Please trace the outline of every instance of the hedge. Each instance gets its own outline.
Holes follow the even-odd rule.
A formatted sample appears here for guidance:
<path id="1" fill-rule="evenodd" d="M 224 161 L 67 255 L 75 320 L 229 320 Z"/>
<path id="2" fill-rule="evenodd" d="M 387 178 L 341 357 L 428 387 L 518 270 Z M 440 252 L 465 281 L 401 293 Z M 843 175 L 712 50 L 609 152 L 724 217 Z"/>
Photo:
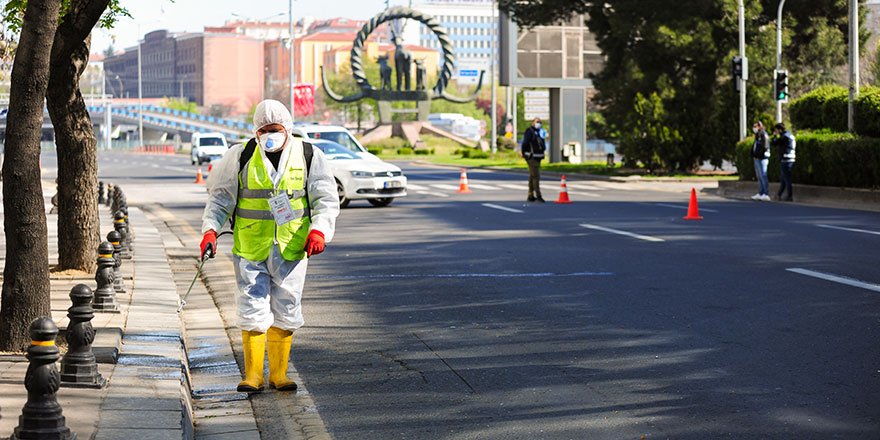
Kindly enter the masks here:
<path id="1" fill-rule="evenodd" d="M 848 92 L 846 88 L 834 85 L 825 85 L 817 88 L 805 94 L 791 103 L 790 114 L 793 126 L 803 130 L 811 130 L 836 127 L 837 131 L 847 131 L 847 106 Z"/>
<path id="2" fill-rule="evenodd" d="M 803 132 L 796 135 L 797 145 L 796 151 L 797 157 L 796 164 L 793 170 L 793 182 L 802 184 L 856 188 L 880 188 L 880 138 L 858 137 L 848 133 L 819 133 Z M 741 180 L 756 180 L 753 161 L 750 155 L 751 139 L 737 144 L 735 161 Z M 778 150 L 772 150 L 768 174 L 771 180 L 778 181 L 779 177 Z"/>
<path id="3" fill-rule="evenodd" d="M 791 103 L 790 113 L 793 126 L 802 130 L 813 130 L 828 129 L 835 132 L 844 132 L 848 130 L 848 90 L 842 86 L 828 85 L 814 89 Z M 858 135 L 873 137 L 880 137 L 880 88 L 868 86 L 861 89 L 860 95 L 855 103 L 854 130 Z"/>

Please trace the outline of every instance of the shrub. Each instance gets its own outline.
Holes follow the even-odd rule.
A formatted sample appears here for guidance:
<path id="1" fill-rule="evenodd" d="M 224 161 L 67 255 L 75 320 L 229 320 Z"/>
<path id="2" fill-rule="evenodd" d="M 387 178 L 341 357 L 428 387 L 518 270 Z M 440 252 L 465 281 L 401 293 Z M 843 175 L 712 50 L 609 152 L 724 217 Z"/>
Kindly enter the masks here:
<path id="1" fill-rule="evenodd" d="M 822 106 L 822 118 L 823 126 L 819 128 L 827 128 L 834 132 L 844 132 L 848 131 L 848 93 L 842 94 L 835 94 L 829 97 Z"/>
<path id="2" fill-rule="evenodd" d="M 839 117 L 840 111 L 835 106 L 840 104 L 840 98 L 843 98 L 843 126 L 845 131 L 846 123 L 846 101 L 848 94 L 847 88 L 834 85 L 828 85 L 819 87 L 805 94 L 791 103 L 790 114 L 793 126 L 802 130 L 830 128 L 834 125 L 839 125 L 839 121 L 833 119 Z M 824 107 L 827 102 L 832 100 L 836 102 L 828 108 Z M 832 115 L 826 115 L 825 111 L 833 111 Z"/>
<path id="3" fill-rule="evenodd" d="M 368 148 L 378 148 L 385 149 L 394 150 L 402 148 L 412 148 L 411 144 L 405 139 L 401 138 L 392 137 L 390 138 L 384 139 L 372 142 L 364 146 Z"/>
<path id="4" fill-rule="evenodd" d="M 503 136 L 498 136 L 496 139 L 496 146 L 499 151 L 514 150 L 518 145 L 516 140 L 511 138 L 507 138 Z"/>
<path id="5" fill-rule="evenodd" d="M 471 150 L 464 150 L 462 156 L 463 158 L 478 159 L 489 159 L 489 154 L 481 150 L 473 149 Z"/>
<path id="6" fill-rule="evenodd" d="M 380 147 L 368 147 L 367 149 L 369 153 L 370 153 L 374 155 L 381 155 L 384 151 L 384 149 Z"/>
<path id="7" fill-rule="evenodd" d="M 410 155 L 414 154 L 414 152 L 413 148 L 409 147 L 404 147 L 402 148 L 398 148 L 396 151 L 398 155 Z"/>
<path id="8" fill-rule="evenodd" d="M 803 132 L 796 135 L 797 147 L 797 160 L 793 172 L 793 179 L 795 183 L 815 185 L 859 188 L 880 188 L 880 138 L 858 137 L 848 133 L 827 133 Z M 744 141 L 737 144 L 735 161 L 741 180 L 755 180 L 754 166 L 750 155 L 751 141 Z M 768 173 L 770 179 L 778 181 L 779 173 L 779 151 L 773 148 Z"/>
<path id="9" fill-rule="evenodd" d="M 435 151 L 434 149 L 417 149 L 413 152 L 417 155 L 432 155 L 436 152 Z"/>
<path id="10" fill-rule="evenodd" d="M 876 137 L 880 137 L 880 88 L 876 87 L 864 87 L 855 103 L 854 128 L 857 133 L 863 136 Z"/>

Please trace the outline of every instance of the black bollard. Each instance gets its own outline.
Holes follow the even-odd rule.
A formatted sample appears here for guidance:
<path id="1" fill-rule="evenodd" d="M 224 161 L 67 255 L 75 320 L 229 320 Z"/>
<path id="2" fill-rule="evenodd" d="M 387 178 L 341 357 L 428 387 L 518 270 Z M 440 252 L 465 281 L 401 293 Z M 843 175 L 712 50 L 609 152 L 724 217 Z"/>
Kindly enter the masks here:
<path id="1" fill-rule="evenodd" d="M 63 440 L 76 439 L 76 435 L 66 426 L 64 417 L 56 396 L 60 383 L 59 373 L 55 366 L 60 353 L 54 342 L 59 330 L 50 318 L 43 317 L 37 319 L 30 324 L 29 331 L 32 342 L 26 353 L 29 363 L 25 378 L 25 386 L 28 392 L 27 401 L 23 408 L 18 424 L 9 440 L 32 439 Z"/>
<path id="2" fill-rule="evenodd" d="M 95 338 L 95 332 L 90 321 L 94 318 L 94 311 L 92 307 L 93 292 L 86 284 L 78 284 L 72 288 L 69 295 L 73 304 L 68 310 L 69 323 L 67 328 L 66 337 L 68 345 L 68 350 L 61 360 L 61 386 L 84 388 L 102 388 L 107 382 L 98 371 L 96 359 L 92 349 L 92 344 Z"/>
<path id="3" fill-rule="evenodd" d="M 107 241 L 101 243 L 98 249 L 98 253 L 97 264 L 98 268 L 95 277 L 97 287 L 93 304 L 94 311 L 103 312 L 118 312 L 118 304 L 116 300 L 116 293 L 114 287 L 114 269 L 116 261 L 113 257 L 114 247 L 111 242 Z M 111 237 L 108 233 L 108 239 Z"/>
<path id="4" fill-rule="evenodd" d="M 128 207 L 125 203 L 120 209 L 124 215 L 124 219 L 126 228 L 126 233 L 127 249 L 129 253 L 133 251 L 133 243 L 135 236 L 132 230 L 130 225 Z"/>
<path id="5" fill-rule="evenodd" d="M 132 257 L 128 249 L 128 233 L 125 222 L 125 215 L 120 209 L 114 213 L 114 230 L 119 233 L 121 238 L 120 241 L 120 257 L 126 259 L 131 259 Z"/>
<path id="6" fill-rule="evenodd" d="M 121 265 L 122 259 L 120 255 L 121 249 L 121 235 L 116 231 L 110 231 L 107 236 L 107 240 L 114 246 L 113 256 L 114 260 L 113 279 L 113 287 L 116 293 L 125 293 L 121 271 Z"/>
<path id="7" fill-rule="evenodd" d="M 107 186 L 107 196 L 105 202 L 105 206 L 110 207 L 111 206 L 115 191 L 115 186 L 112 184 L 108 183 Z"/>
<path id="8" fill-rule="evenodd" d="M 99 181 L 98 186 L 98 203 L 100 204 L 104 204 L 105 202 L 105 198 L 104 191 L 105 191 L 104 187 L 104 183 L 101 181 Z"/>

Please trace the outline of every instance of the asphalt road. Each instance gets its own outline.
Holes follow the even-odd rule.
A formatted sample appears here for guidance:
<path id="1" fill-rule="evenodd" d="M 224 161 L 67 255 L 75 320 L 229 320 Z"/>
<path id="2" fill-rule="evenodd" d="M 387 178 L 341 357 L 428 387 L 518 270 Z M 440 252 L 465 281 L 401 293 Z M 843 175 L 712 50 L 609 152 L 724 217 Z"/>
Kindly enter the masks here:
<path id="1" fill-rule="evenodd" d="M 339 218 L 336 240 L 311 263 L 304 301 L 306 326 L 295 334 L 293 359 L 333 437 L 339 439 L 640 439 L 880 439 L 880 269 L 880 214 L 786 204 L 731 201 L 701 194 L 702 221 L 682 221 L 690 189 L 689 184 L 569 182 L 573 205 L 525 204 L 525 176 L 516 173 L 470 172 L 472 195 L 457 195 L 458 170 L 403 164 L 410 181 L 410 195 L 383 209 L 355 201 Z M 101 154 L 100 178 L 125 186 L 131 204 L 159 203 L 198 230 L 205 189 L 191 183 L 195 174 L 186 157 Z M 545 199 L 556 199 L 558 182 L 544 181 Z M 51 155 L 43 163 L 51 177 Z"/>

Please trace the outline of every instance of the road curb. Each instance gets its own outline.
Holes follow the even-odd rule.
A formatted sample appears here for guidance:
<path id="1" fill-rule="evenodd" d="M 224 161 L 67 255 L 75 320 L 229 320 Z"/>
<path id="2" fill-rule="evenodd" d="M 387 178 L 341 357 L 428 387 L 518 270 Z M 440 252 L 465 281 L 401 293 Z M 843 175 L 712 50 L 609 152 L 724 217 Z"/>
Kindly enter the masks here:
<path id="1" fill-rule="evenodd" d="M 810 185 L 795 184 L 793 188 L 795 203 L 830 208 L 838 208 L 880 212 L 880 191 L 866 189 L 816 186 Z M 751 196 L 756 192 L 758 185 L 757 181 L 721 181 L 717 190 L 717 195 L 731 199 L 742 200 L 751 200 Z M 778 187 L 774 182 L 773 186 Z"/>

